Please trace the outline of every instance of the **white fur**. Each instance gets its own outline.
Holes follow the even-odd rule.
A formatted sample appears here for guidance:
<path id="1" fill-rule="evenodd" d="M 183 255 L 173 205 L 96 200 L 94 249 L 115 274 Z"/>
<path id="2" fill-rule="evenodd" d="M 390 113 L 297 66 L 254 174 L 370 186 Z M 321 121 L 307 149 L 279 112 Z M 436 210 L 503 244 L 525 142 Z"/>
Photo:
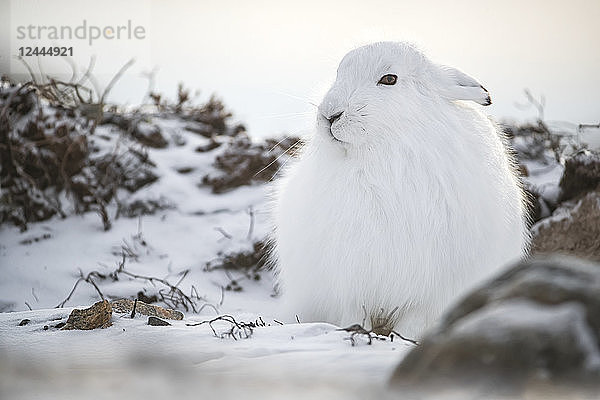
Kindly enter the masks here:
<path id="1" fill-rule="evenodd" d="M 450 302 L 474 284 L 524 255 L 528 241 L 522 192 L 499 131 L 480 111 L 459 100 L 470 100 L 489 105 L 489 95 L 475 80 L 455 69 L 434 64 L 410 44 L 382 42 L 355 49 L 345 56 L 339 67 L 336 80 L 320 105 L 316 131 L 299 159 L 279 182 L 274 211 L 274 253 L 287 319 L 297 314 L 301 321 L 325 321 L 343 326 L 361 322 L 367 313 L 366 321 L 399 307 L 392 325 L 402 334 L 418 336 L 437 319 Z M 397 74 L 398 82 L 392 86 L 378 85 L 379 78 L 387 74 Z M 327 118 L 341 111 L 345 112 L 331 127 Z"/>

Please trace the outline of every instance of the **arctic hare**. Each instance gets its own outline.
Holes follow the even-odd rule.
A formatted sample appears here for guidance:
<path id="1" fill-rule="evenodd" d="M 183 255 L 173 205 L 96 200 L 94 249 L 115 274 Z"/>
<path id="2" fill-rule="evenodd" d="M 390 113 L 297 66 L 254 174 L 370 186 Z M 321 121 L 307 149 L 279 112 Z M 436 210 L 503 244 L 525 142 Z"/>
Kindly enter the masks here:
<path id="1" fill-rule="evenodd" d="M 358 48 L 347 54 L 340 63 L 336 80 L 319 107 L 316 130 L 300 157 L 280 181 L 275 198 L 274 213 L 274 255 L 287 316 L 298 315 L 301 321 L 324 321 L 344 326 L 364 321 L 381 332 L 395 331 L 417 337 L 436 320 L 448 305 L 468 288 L 525 254 L 528 241 L 523 193 L 500 132 L 490 120 L 464 100 L 486 105 L 491 103 L 488 93 L 477 81 L 456 69 L 434 64 L 413 46 L 405 43 L 381 42 Z"/>

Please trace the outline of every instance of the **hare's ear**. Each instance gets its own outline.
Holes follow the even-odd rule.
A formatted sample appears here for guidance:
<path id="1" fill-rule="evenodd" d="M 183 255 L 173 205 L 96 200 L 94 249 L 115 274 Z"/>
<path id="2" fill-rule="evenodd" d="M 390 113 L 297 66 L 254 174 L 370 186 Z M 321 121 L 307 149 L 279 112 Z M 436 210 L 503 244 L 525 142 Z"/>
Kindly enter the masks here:
<path id="1" fill-rule="evenodd" d="M 467 100 L 474 101 L 482 105 L 486 106 L 491 104 L 491 99 L 487 90 L 474 79 L 460 71 L 454 68 L 446 66 L 441 66 L 440 68 L 442 81 L 441 86 L 441 95 L 452 100 Z"/>

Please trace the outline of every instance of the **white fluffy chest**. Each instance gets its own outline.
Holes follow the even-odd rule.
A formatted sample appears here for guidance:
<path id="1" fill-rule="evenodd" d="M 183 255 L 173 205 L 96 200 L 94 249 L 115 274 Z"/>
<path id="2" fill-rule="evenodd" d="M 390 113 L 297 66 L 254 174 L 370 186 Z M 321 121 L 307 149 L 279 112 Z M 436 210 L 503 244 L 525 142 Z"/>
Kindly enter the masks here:
<path id="1" fill-rule="evenodd" d="M 278 202 L 277 213 L 277 234 L 281 253 L 286 257 L 298 257 L 324 268 L 342 263 L 349 269 L 375 268 L 379 265 L 399 264 L 399 257 L 407 264 L 415 260 L 431 256 L 439 241 L 451 240 L 450 231 L 457 213 L 446 213 L 447 203 L 436 182 L 415 182 L 401 176 L 402 172 L 384 177 L 374 177 L 362 169 L 347 170 L 343 165 L 323 165 L 319 167 L 298 165 L 283 189 Z"/>

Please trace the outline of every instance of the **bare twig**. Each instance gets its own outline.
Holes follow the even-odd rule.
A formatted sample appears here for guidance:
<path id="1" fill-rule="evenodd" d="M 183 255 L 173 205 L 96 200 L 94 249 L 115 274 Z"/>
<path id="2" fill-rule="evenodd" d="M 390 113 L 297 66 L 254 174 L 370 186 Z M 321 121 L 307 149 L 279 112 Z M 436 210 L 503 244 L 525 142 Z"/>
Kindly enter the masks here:
<path id="1" fill-rule="evenodd" d="M 39 302 L 39 299 L 35 292 L 35 290 L 32 286 L 31 293 L 32 291 L 32 295 L 36 301 L 37 302 Z"/>
<path id="2" fill-rule="evenodd" d="M 67 297 L 55 307 L 57 308 L 62 308 L 70 300 L 80 282 L 86 282 L 92 285 L 103 301 L 106 299 L 93 279 L 93 277 L 103 279 L 107 277 L 97 271 L 93 271 L 84 276 L 82 271 L 80 269 L 80 276 L 74 285 Z"/>
<path id="3" fill-rule="evenodd" d="M 231 235 L 224 230 L 223 228 L 219 227 L 215 227 L 214 230 L 215 230 L 223 235 L 224 238 L 228 239 L 232 239 L 232 235 Z"/>
<path id="4" fill-rule="evenodd" d="M 251 204 L 247 210 L 247 212 L 250 217 L 250 223 L 247 235 L 247 239 L 249 242 L 252 238 L 254 228 L 255 216 L 253 207 Z"/>
<path id="5" fill-rule="evenodd" d="M 387 327 L 394 321 L 394 320 L 399 308 L 396 307 L 386 314 L 383 310 L 374 317 L 371 317 L 371 322 L 372 328 L 368 330 L 364 327 L 364 322 L 366 319 L 366 307 L 362 306 L 365 311 L 365 317 L 363 320 L 363 324 L 355 324 L 345 328 L 337 329 L 340 331 L 345 331 L 350 333 L 350 337 L 346 338 L 351 342 L 352 347 L 356 345 L 355 336 L 363 336 L 367 338 L 369 346 L 372 344 L 372 339 L 385 340 L 389 338 L 393 343 L 394 335 L 399 337 L 401 339 L 414 345 L 418 345 L 417 341 L 413 339 L 407 338 L 400 334 L 396 331 Z M 383 334 L 379 334 L 382 332 L 386 332 Z"/>
<path id="6" fill-rule="evenodd" d="M 186 326 L 199 326 L 208 324 L 213 332 L 214 336 L 222 338 L 227 337 L 233 338 L 234 340 L 250 338 L 253 333 L 253 329 L 257 327 L 262 327 L 266 325 L 260 316 L 255 322 L 247 322 L 237 321 L 232 315 L 221 315 L 209 320 L 205 320 L 197 323 L 187 323 Z M 230 328 L 219 335 L 213 325 L 216 321 L 222 321 L 230 324 Z"/>
<path id="7" fill-rule="evenodd" d="M 350 341 L 352 346 L 356 346 L 355 335 L 364 335 L 368 341 L 368 345 L 372 345 L 372 331 L 364 329 L 360 324 L 354 324 L 348 327 L 339 329 L 337 331 L 343 331 L 349 332 L 352 334 L 346 339 Z"/>
<path id="8" fill-rule="evenodd" d="M 598 124 L 579 124 L 578 126 L 578 130 L 581 131 L 585 130 L 586 129 L 600 129 L 600 123 Z"/>
<path id="9" fill-rule="evenodd" d="M 138 299 L 136 298 L 134 301 L 134 303 L 131 314 L 131 319 L 133 319 L 135 317 L 136 313 L 137 303 Z"/>
<path id="10" fill-rule="evenodd" d="M 418 341 L 417 341 L 413 339 L 407 338 L 395 331 L 392 331 L 390 335 L 391 341 L 393 341 L 393 335 L 395 335 L 399 337 L 399 338 L 403 340 L 411 343 L 415 345 L 418 345 Z"/>
<path id="11" fill-rule="evenodd" d="M 97 271 L 92 271 L 85 276 L 80 270 L 80 277 L 75 283 L 68 296 L 56 308 L 63 307 L 71 298 L 81 282 L 86 282 L 92 285 L 103 300 L 106 299 L 93 279 L 106 279 L 119 280 L 120 275 L 124 275 L 130 278 L 142 280 L 146 281 L 154 285 L 158 283 L 166 287 L 159 289 L 157 295 L 162 302 L 170 308 L 176 309 L 181 307 L 188 311 L 198 313 L 207 307 L 213 308 L 218 313 L 217 309 L 214 305 L 207 303 L 199 306 L 198 301 L 203 300 L 198 294 L 197 290 L 193 286 L 189 296 L 184 293 L 179 286 L 191 270 L 185 269 L 176 283 L 172 284 L 166 279 L 150 276 L 136 274 L 125 270 L 126 261 L 128 257 L 126 253 L 123 252 L 115 270 L 108 274 L 103 274 Z M 135 316 L 135 306 L 131 317 Z"/>

